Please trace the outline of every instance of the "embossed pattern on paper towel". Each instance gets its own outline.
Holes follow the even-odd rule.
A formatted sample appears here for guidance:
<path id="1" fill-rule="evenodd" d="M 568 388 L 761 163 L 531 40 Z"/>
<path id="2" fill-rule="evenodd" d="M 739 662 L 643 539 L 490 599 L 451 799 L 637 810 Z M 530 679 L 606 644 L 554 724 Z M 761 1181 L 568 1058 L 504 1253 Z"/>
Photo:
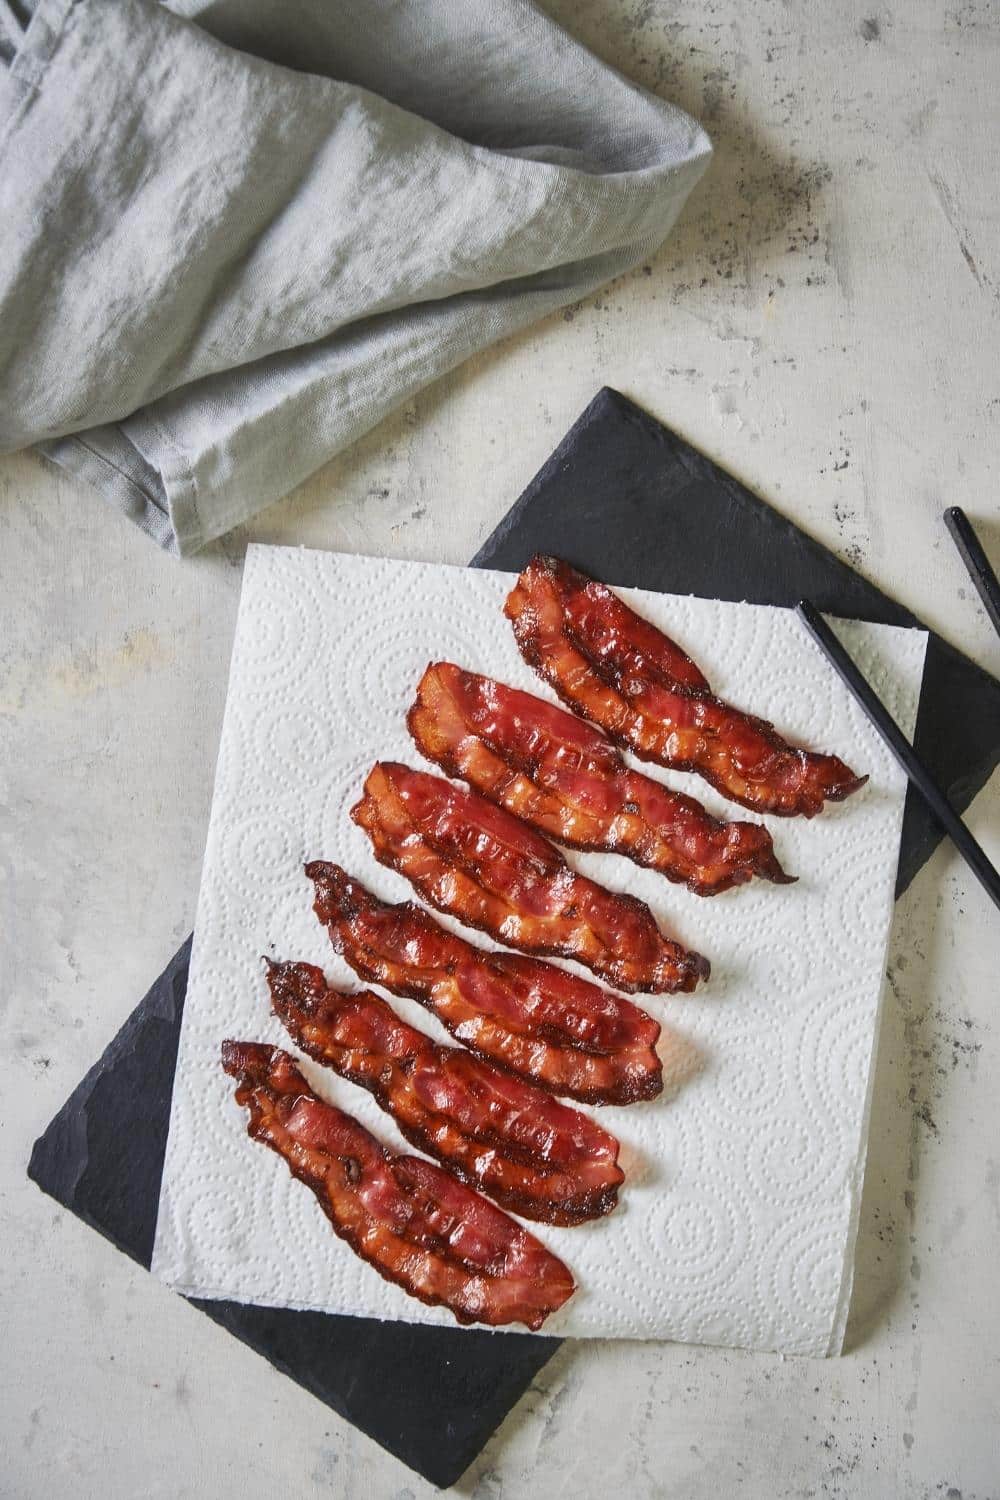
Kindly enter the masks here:
<path id="1" fill-rule="evenodd" d="M 657 1337 L 820 1354 L 839 1349 L 866 1128 L 868 1075 L 883 972 L 904 791 L 903 777 L 789 611 L 626 591 L 626 596 L 688 649 L 718 690 L 803 742 L 838 754 L 872 778 L 864 792 L 811 821 L 769 819 L 781 862 L 801 880 L 785 889 L 758 882 L 706 901 L 614 856 L 568 855 L 576 867 L 649 902 L 666 929 L 713 960 L 713 980 L 697 996 L 646 1002 L 683 1040 L 665 1049 L 666 1073 L 677 1085 L 652 1104 L 600 1111 L 601 1121 L 621 1137 L 627 1178 L 619 1210 L 598 1224 L 538 1233 L 574 1269 L 580 1290 L 545 1332 L 583 1336 Z M 260 953 L 319 962 L 334 982 L 357 984 L 315 921 L 301 864 L 309 857 L 336 858 L 389 900 L 411 894 L 402 878 L 379 867 L 347 813 L 374 758 L 421 762 L 406 733 L 403 715 L 427 660 L 446 658 L 550 697 L 521 660 L 502 612 L 509 575 L 255 546 L 249 549 L 207 846 L 162 1189 L 153 1269 L 184 1293 L 433 1323 L 451 1320 L 384 1282 L 335 1239 L 317 1205 L 272 1154 L 250 1142 L 217 1057 L 223 1035 L 289 1042 L 269 1013 Z M 846 622 L 837 629 L 907 732 L 915 720 L 925 640 L 923 633 Z M 316 1087 L 398 1148 L 409 1149 L 367 1094 L 307 1063 Z M 727 816 L 746 817 L 693 777 L 651 771 Z M 420 1006 L 397 1001 L 407 1019 L 442 1039 L 445 1034 Z"/>

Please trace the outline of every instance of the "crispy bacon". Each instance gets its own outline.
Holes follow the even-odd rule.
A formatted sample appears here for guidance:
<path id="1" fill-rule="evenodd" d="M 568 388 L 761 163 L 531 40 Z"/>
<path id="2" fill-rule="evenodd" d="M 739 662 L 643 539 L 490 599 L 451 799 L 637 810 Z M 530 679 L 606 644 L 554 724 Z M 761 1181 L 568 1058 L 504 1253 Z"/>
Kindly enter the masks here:
<path id="1" fill-rule="evenodd" d="M 506 1324 L 519 1321 L 534 1330 L 574 1292 L 570 1270 L 527 1231 L 490 1202 L 438 1166 L 421 1158 L 390 1153 L 356 1119 L 315 1096 L 289 1054 L 266 1045 L 228 1040 L 222 1043 L 222 1067 L 237 1080 L 236 1100 L 250 1111 L 249 1135 L 283 1156 L 293 1175 L 312 1189 L 337 1234 L 383 1276 L 426 1304 L 447 1306 L 460 1323 Z"/>
<path id="2" fill-rule="evenodd" d="M 542 960 L 483 950 L 447 930 L 415 903 L 385 904 L 336 864 L 317 860 L 305 868 L 316 889 L 314 909 L 336 949 L 361 978 L 425 1005 L 467 1049 L 550 1092 L 588 1103 L 625 1104 L 654 1097 L 662 1090 L 662 1065 L 655 1049 L 660 1035 L 659 1022 L 631 1002 Z"/>
<path id="3" fill-rule="evenodd" d="M 619 1144 L 615 1138 L 584 1115 L 461 1049 L 439 1044 L 400 1019 L 385 1001 L 370 991 L 349 995 L 327 986 L 322 970 L 308 963 L 275 963 L 266 959 L 273 1009 L 297 1044 L 311 1057 L 371 1092 L 411 1144 L 440 1161 L 463 1180 L 523 1217 L 568 1226 L 603 1216 L 613 1210 L 624 1175 L 617 1163 Z"/>
<path id="4" fill-rule="evenodd" d="M 632 895 L 614 894 L 571 870 L 555 847 L 508 812 L 439 778 L 393 762 L 378 762 L 368 776 L 361 801 L 352 810 L 353 820 L 369 834 L 377 860 L 403 874 L 432 905 L 522 951 L 574 959 L 623 990 L 655 993 L 689 991 L 709 973 L 708 961 L 662 935 L 648 907 Z"/>
<path id="5" fill-rule="evenodd" d="M 827 800 L 841 801 L 866 783 L 840 759 L 792 747 L 770 725 L 715 698 L 699 670 L 671 640 L 635 613 L 603 585 L 590 580 L 558 559 L 538 556 L 525 569 L 505 603 L 522 656 L 574 711 L 598 725 L 617 743 L 642 758 L 664 766 L 697 773 L 726 796 L 757 812 L 812 817 Z"/>
<path id="6" fill-rule="evenodd" d="M 712 895 L 758 876 L 779 883 L 790 883 L 774 853 L 771 835 L 762 825 L 715 820 L 698 802 L 632 770 L 600 731 L 551 703 L 446 662 L 428 665 L 406 720 L 417 747 L 451 777 L 464 779 L 479 793 L 557 841 L 574 848 L 619 853 L 702 895 Z"/>

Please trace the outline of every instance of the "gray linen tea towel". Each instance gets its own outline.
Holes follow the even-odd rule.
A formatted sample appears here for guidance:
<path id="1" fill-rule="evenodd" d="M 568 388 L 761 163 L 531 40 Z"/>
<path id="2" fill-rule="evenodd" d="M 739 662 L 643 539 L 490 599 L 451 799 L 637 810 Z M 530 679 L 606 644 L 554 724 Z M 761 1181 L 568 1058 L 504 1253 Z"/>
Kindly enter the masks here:
<path id="1" fill-rule="evenodd" d="M 663 241 L 711 153 L 698 124 L 602 64 L 527 0 L 19 0 L 0 2 L 0 452 L 30 445 L 93 485 L 168 549 L 191 552 L 284 495 L 421 386 L 485 346 L 642 262 Z"/>

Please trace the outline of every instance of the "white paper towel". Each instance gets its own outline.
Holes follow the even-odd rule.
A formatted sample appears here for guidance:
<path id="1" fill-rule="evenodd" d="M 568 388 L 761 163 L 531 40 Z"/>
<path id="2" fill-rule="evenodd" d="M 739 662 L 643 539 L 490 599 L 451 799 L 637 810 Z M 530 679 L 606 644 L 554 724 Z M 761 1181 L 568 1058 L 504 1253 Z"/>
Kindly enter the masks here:
<path id="1" fill-rule="evenodd" d="M 599 1223 L 568 1229 L 531 1226 L 574 1270 L 580 1289 L 544 1330 L 559 1335 L 664 1338 L 820 1355 L 840 1352 L 846 1318 L 867 1130 L 869 1078 L 891 915 L 905 779 L 789 610 L 622 590 L 625 597 L 689 651 L 720 695 L 771 720 L 791 738 L 838 755 L 872 779 L 864 791 L 813 819 L 769 819 L 779 859 L 800 881 L 784 888 L 760 882 L 705 900 L 615 856 L 567 855 L 578 869 L 647 901 L 667 931 L 712 959 L 712 979 L 694 996 L 644 1001 L 665 1024 L 664 1056 L 677 1086 L 652 1103 L 599 1111 L 601 1121 L 621 1138 L 627 1178 L 618 1210 Z M 270 1012 L 260 953 L 322 964 L 332 982 L 360 988 L 313 915 L 305 859 L 335 859 L 389 900 L 413 895 L 403 878 L 378 866 L 348 814 L 376 757 L 423 765 L 405 730 L 404 714 L 426 662 L 444 658 L 551 698 L 523 662 L 502 609 L 510 574 L 256 546 L 248 552 L 198 908 L 153 1259 L 155 1274 L 185 1294 L 439 1324 L 453 1320 L 384 1281 L 335 1237 L 313 1196 L 272 1152 L 251 1141 L 218 1058 L 221 1038 L 262 1039 L 294 1049 Z M 915 721 L 927 636 L 900 628 L 837 622 L 838 633 L 907 734 Z M 319 1092 L 353 1113 L 396 1149 L 411 1150 L 367 1093 L 307 1061 L 304 1070 Z M 696 796 L 718 815 L 748 817 L 696 777 L 642 769 Z M 449 1037 L 421 1006 L 393 1000 L 406 1019 L 445 1041 Z"/>

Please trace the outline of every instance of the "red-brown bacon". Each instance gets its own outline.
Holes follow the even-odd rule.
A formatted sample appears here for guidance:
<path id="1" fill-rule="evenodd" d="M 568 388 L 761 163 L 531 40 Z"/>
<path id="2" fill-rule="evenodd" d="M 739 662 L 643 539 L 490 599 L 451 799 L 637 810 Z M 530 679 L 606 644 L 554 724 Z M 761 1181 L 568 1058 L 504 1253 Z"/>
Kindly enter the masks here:
<path id="1" fill-rule="evenodd" d="M 632 770 L 600 731 L 552 703 L 443 661 L 427 667 L 406 721 L 421 752 L 451 776 L 467 781 L 475 790 L 550 837 L 575 849 L 619 853 L 702 895 L 712 895 L 758 876 L 779 883 L 791 882 L 777 862 L 770 833 L 761 825 L 716 820 L 696 801 Z"/>
<path id="2" fill-rule="evenodd" d="M 617 743 L 645 759 L 664 766 L 697 773 L 731 799 L 757 812 L 812 817 L 827 800 L 842 801 L 866 782 L 837 757 L 813 753 L 789 745 L 768 722 L 737 710 L 714 696 L 700 671 L 672 641 L 635 613 L 602 584 L 596 583 L 557 559 L 538 556 L 525 569 L 505 603 L 522 656 L 574 711 L 598 725 Z"/>
<path id="3" fill-rule="evenodd" d="M 692 990 L 709 972 L 708 961 L 662 935 L 648 907 L 632 895 L 614 894 L 571 870 L 556 848 L 520 820 L 476 794 L 456 788 L 442 778 L 416 771 L 396 762 L 378 762 L 368 776 L 361 801 L 352 810 L 352 818 L 369 834 L 377 860 L 403 874 L 432 905 L 522 951 L 574 959 L 625 991 L 659 993 Z"/>
<path id="4" fill-rule="evenodd" d="M 237 1080 L 236 1100 L 250 1111 L 249 1135 L 283 1156 L 293 1175 L 312 1189 L 337 1235 L 387 1279 L 426 1304 L 447 1306 L 460 1323 L 506 1324 L 519 1321 L 534 1330 L 574 1292 L 570 1270 L 529 1233 L 489 1201 L 434 1164 L 423 1159 L 389 1152 L 354 1118 L 314 1095 L 288 1053 L 268 1045 L 227 1040 L 222 1045 L 222 1067 Z"/>
<path id="5" fill-rule="evenodd" d="M 662 1090 L 662 1065 L 655 1049 L 661 1030 L 658 1022 L 633 1003 L 542 960 L 484 950 L 445 929 L 415 903 L 385 904 L 335 864 L 318 860 L 305 867 L 315 886 L 314 910 L 337 950 L 361 978 L 422 1004 L 472 1052 L 553 1093 L 594 1104 L 626 1104 L 655 1097 Z"/>
<path id="6" fill-rule="evenodd" d="M 349 995 L 327 986 L 322 970 L 306 962 L 276 964 L 268 960 L 268 980 L 274 1010 L 302 1051 L 350 1081 L 368 1089 L 411 1144 L 442 1162 L 460 1178 L 523 1217 L 561 1225 L 572 1225 L 603 1216 L 614 1208 L 624 1175 L 617 1163 L 619 1144 L 613 1136 L 581 1113 L 459 1048 L 440 1045 L 400 1019 L 386 1002 L 370 991 Z"/>

